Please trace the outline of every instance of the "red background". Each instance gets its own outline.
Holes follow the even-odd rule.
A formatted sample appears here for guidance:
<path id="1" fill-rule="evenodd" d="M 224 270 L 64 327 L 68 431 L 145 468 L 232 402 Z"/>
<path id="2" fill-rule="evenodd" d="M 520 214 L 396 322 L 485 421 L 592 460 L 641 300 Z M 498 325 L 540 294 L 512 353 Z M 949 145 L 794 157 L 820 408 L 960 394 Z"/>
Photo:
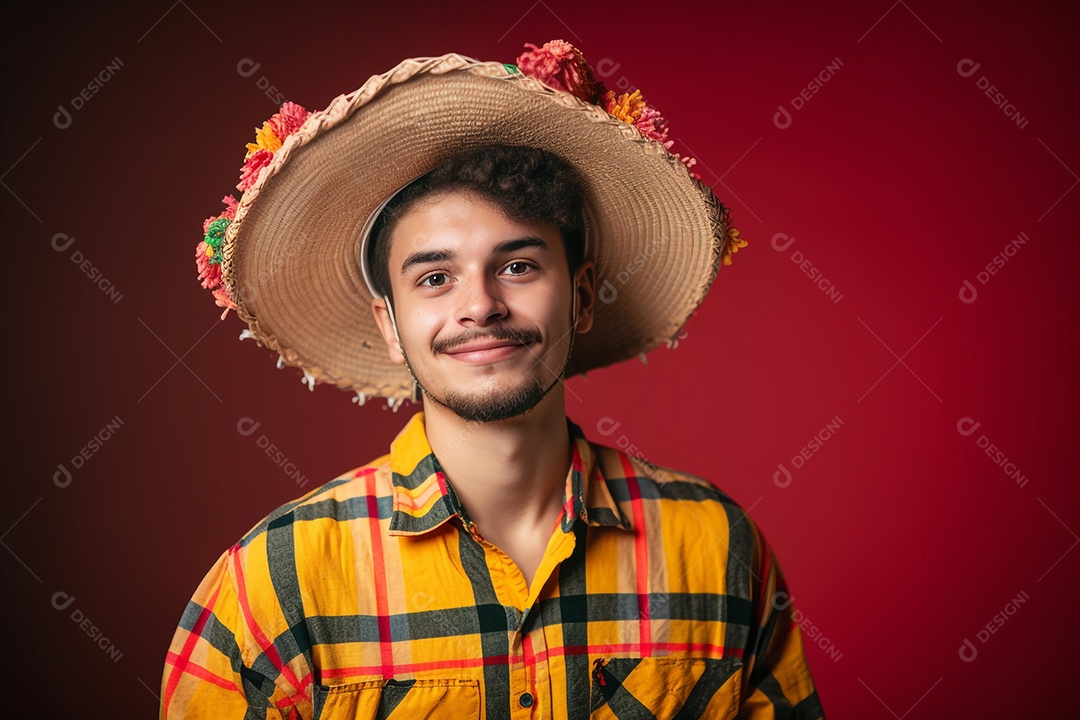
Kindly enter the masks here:
<path id="1" fill-rule="evenodd" d="M 1074 293 L 1080 208 L 1076 4 L 879 2 L 789 3 L 390 3 L 382 10 L 342 4 L 314 14 L 290 4 L 165 2 L 103 8 L 50 6 L 5 12 L 2 208 L 8 261 L 5 471 L 8 498 L 1 519 L 8 655 L 20 673 L 4 707 L 33 707 L 39 716 L 150 717 L 171 634 L 191 593 L 217 556 L 272 508 L 382 453 L 407 419 L 324 386 L 309 394 L 295 369 L 276 370 L 269 352 L 236 340 L 243 323 L 216 320 L 217 309 L 196 282 L 193 255 L 204 217 L 219 211 L 257 126 L 277 109 L 258 86 L 263 77 L 289 99 L 316 109 L 405 57 L 453 52 L 511 62 L 524 44 L 563 36 L 637 88 L 668 117 L 678 148 L 694 154 L 750 244 L 724 269 L 679 346 L 569 382 L 567 413 L 595 439 L 604 416 L 649 460 L 709 477 L 750 510 L 779 554 L 800 611 L 835 649 L 808 644 L 807 655 L 826 711 L 834 718 L 1054 717 L 1075 705 L 1067 690 L 1080 630 L 1072 618 L 1080 582 L 1080 491 L 1076 482 L 1078 307 Z M 114 417 L 124 423 L 61 489 L 52 478 Z M 779 488 L 773 474 L 837 416 L 842 426 Z M 52 117 L 117 58 L 123 65 L 60 130 Z M 264 433 L 310 481 L 302 490 L 256 445 Z M 1022 231 L 1029 239 L 985 285 L 976 275 Z M 123 295 L 115 304 L 70 259 L 76 249 Z M 1021 488 L 978 446 L 984 435 L 1029 479 Z M 123 653 L 114 662 L 70 617 L 77 609 Z M 1027 122 L 1020 128 L 977 87 L 982 76 L 999 89 Z M 835 303 L 791 260 L 797 250 L 843 294 Z M 976 635 L 1021 592 L 1029 598 L 983 643 Z M 797 111 L 791 101 L 837 58 L 838 71 Z M 261 422 L 259 433 L 245 438 L 235 428 L 244 416 Z M 793 116 L 786 130 L 772 122 L 781 103 Z M 964 416 L 982 423 L 970 437 L 956 430 Z M 57 232 L 76 239 L 63 253 L 50 245 Z M 979 290 L 974 303 L 958 297 L 965 279 Z M 979 650 L 972 663 L 958 656 L 965 638 Z M 64 612 L 50 604 L 58 591 L 75 598 Z M 981 64 L 969 78 L 956 70 L 964 58 Z M 236 71 L 244 58 L 260 64 L 250 78 Z M 771 242 L 780 232 L 796 240 L 783 252 Z"/>

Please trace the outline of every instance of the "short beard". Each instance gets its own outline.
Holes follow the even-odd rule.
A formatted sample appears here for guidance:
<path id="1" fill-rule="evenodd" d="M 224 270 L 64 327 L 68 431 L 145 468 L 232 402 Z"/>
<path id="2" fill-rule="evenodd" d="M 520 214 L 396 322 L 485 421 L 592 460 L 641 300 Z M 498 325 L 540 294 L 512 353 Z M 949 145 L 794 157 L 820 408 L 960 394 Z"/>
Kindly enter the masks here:
<path id="1" fill-rule="evenodd" d="M 466 422 L 483 423 L 498 422 L 522 415 L 530 411 L 544 399 L 565 376 L 573 351 L 574 337 L 571 333 L 571 341 L 561 370 L 546 390 L 539 380 L 534 378 L 518 388 L 507 392 L 493 391 L 486 396 L 468 396 L 456 390 L 446 389 L 443 399 L 438 398 L 426 389 L 419 380 L 399 339 L 399 345 L 404 361 L 417 387 L 434 402 L 449 409 Z M 482 334 L 475 332 L 448 342 L 434 343 L 432 349 L 433 354 L 457 347 L 477 337 L 492 337 L 496 339 L 517 341 L 527 346 L 540 340 L 539 335 L 534 332 L 496 326 L 495 330 Z M 576 320 L 572 311 L 570 327 L 576 328 Z"/>
<path id="2" fill-rule="evenodd" d="M 533 409 L 547 394 L 545 390 L 538 379 L 534 379 L 513 390 L 504 392 L 494 391 L 485 396 L 470 396 L 455 390 L 447 390 L 443 399 L 439 399 L 428 393 L 429 397 L 448 408 L 466 422 L 486 423 L 502 421 L 524 414 Z"/>

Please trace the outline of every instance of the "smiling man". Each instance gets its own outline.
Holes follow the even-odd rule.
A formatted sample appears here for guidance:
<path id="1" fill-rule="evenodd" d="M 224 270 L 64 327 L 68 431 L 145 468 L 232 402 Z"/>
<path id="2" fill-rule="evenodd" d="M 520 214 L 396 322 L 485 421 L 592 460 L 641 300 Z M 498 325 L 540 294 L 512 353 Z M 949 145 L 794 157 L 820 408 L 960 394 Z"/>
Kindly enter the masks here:
<path id="1" fill-rule="evenodd" d="M 371 268 L 374 312 L 394 363 L 405 363 L 424 394 L 424 426 L 435 455 L 475 526 L 484 528 L 484 537 L 513 561 L 530 585 L 562 508 L 571 455 L 562 382 L 577 334 L 590 330 L 594 295 L 593 262 L 584 260 L 581 190 L 571 168 L 551 154 L 531 148 L 490 147 L 479 149 L 445 163 L 396 194 L 377 220 Z M 460 453 L 447 450 L 454 439 L 464 437 Z"/>
<path id="2" fill-rule="evenodd" d="M 406 339 L 431 350 L 408 363 L 410 372 L 438 406 L 467 421 L 492 422 L 515 417 L 532 408 L 559 384 L 569 361 L 575 335 L 573 313 L 584 314 L 578 332 L 588 331 L 593 293 L 592 262 L 581 266 L 583 249 L 580 190 L 569 167 L 541 151 L 498 146 L 443 165 L 395 195 L 376 222 L 372 269 L 375 314 L 394 362 L 405 363 L 404 348 L 396 341 L 389 300 L 397 297 L 398 311 L 417 320 L 400 329 Z M 554 224 L 560 217 L 566 229 Z"/>
<path id="3" fill-rule="evenodd" d="M 407 61 L 316 114 L 288 104 L 261 129 L 241 176 L 242 198 L 206 222 L 198 254 L 202 283 L 249 324 L 245 333 L 303 371 L 305 380 L 355 390 L 359 402 L 382 396 L 396 409 L 406 397 L 422 404 L 384 455 L 273 511 L 223 554 L 197 589 L 174 635 L 162 679 L 162 718 L 823 718 L 783 575 L 762 533 L 739 506 L 710 482 L 592 442 L 566 415 L 564 378 L 644 353 L 678 332 L 740 242 L 725 209 L 670 148 L 663 119 L 635 93 L 616 95 L 597 82 L 577 50 L 559 41 L 525 52 L 514 67 L 451 55 Z M 615 273 L 644 259 L 648 267 L 624 280 Z"/>

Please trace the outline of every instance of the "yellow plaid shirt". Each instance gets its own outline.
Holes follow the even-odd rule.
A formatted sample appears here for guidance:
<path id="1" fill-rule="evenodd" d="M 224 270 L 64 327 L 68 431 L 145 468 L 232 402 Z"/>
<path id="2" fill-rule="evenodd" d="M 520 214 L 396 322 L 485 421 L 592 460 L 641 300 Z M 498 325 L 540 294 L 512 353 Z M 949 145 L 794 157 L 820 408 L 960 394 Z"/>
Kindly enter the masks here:
<path id="1" fill-rule="evenodd" d="M 752 520 L 729 498 L 704 479 L 651 465 L 615 449 L 591 443 L 569 419 L 573 453 L 561 513 L 531 587 L 509 557 L 485 539 L 460 504 L 426 438 L 423 413 L 416 414 L 393 442 L 389 454 L 343 475 L 269 515 L 219 558 L 190 600 L 172 640 L 162 678 L 162 719 L 461 718 L 823 718 L 790 602 L 773 601 L 786 587 L 775 557 Z"/>

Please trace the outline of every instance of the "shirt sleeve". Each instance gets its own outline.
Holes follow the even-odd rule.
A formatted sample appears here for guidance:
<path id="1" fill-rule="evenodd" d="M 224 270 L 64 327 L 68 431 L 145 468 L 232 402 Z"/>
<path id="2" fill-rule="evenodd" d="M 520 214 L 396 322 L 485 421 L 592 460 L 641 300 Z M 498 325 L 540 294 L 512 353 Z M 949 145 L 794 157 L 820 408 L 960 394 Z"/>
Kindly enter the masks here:
<path id="1" fill-rule="evenodd" d="M 203 579 L 187 607 L 173 636 L 166 659 L 161 686 L 160 720 L 249 720 L 292 719 L 298 715 L 279 710 L 275 701 L 287 703 L 282 692 L 275 687 L 274 679 L 252 669 L 251 662 L 259 654 L 250 652 L 247 641 L 245 612 L 236 590 L 239 546 L 233 546 L 222 555 Z"/>
<path id="2" fill-rule="evenodd" d="M 753 624 L 744 661 L 744 676 L 743 703 L 737 717 L 743 720 L 816 720 L 825 718 L 805 657 L 800 626 L 796 621 L 793 602 L 775 554 L 752 520 L 755 539 L 752 582 L 753 586 Z"/>

